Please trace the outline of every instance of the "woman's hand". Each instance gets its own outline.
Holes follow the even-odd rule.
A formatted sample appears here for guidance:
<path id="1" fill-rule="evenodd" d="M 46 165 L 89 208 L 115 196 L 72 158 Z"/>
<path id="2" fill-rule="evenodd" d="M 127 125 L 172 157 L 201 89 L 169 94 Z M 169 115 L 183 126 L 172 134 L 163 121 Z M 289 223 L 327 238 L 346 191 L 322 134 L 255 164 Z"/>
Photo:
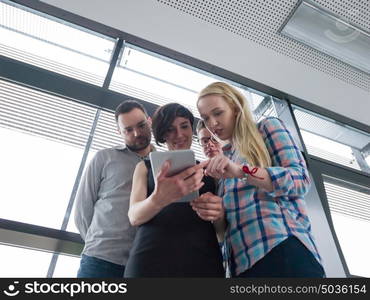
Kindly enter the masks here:
<path id="1" fill-rule="evenodd" d="M 187 169 L 176 175 L 172 176 L 168 176 L 168 172 L 171 166 L 169 161 L 166 161 L 159 172 L 156 177 L 156 182 L 155 189 L 153 193 L 152 202 L 156 205 L 160 207 L 164 207 L 171 203 L 175 202 L 181 198 L 191 193 L 200 189 L 204 184 L 202 181 L 204 174 L 203 168 L 207 165 L 208 161 L 203 162 Z"/>
<path id="2" fill-rule="evenodd" d="M 206 221 L 217 221 L 225 218 L 225 213 L 223 205 L 222 198 L 211 193 L 207 192 L 207 193 L 203 194 L 198 198 L 194 200 L 190 203 L 193 209 L 198 215 L 202 219 Z"/>
<path id="3" fill-rule="evenodd" d="M 217 179 L 224 178 L 238 178 L 243 177 L 243 172 L 240 166 L 231 161 L 231 160 L 221 153 L 210 159 L 209 159 L 205 174 Z"/>

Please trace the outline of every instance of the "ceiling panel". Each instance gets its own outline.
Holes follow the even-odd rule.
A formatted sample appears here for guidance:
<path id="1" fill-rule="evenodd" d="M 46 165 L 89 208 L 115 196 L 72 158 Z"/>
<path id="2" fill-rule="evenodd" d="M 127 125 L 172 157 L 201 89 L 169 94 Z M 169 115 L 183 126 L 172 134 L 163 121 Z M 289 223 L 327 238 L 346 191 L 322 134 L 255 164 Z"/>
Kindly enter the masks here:
<path id="1" fill-rule="evenodd" d="M 278 52 L 316 69 L 345 82 L 356 86 L 368 92 L 370 91 L 370 75 L 354 68 L 336 59 L 331 57 L 291 39 L 283 36 L 279 32 L 280 28 L 291 14 L 298 2 L 297 0 L 251 0 L 243 1 L 231 0 L 227 1 L 223 0 L 198 0 L 194 1 L 184 0 L 157 0 L 160 4 L 165 5 L 210 23 L 235 34 Z M 327 9 L 366 31 L 370 32 L 370 0 L 318 0 L 314 2 Z M 346 33 L 343 31 L 338 23 L 338 31 L 332 33 L 339 37 L 344 37 Z"/>

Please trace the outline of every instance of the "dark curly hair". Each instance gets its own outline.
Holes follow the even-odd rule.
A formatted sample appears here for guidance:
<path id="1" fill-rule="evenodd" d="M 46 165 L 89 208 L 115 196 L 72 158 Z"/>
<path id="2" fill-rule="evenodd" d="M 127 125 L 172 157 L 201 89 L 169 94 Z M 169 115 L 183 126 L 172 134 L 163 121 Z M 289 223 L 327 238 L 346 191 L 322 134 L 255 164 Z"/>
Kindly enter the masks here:
<path id="1" fill-rule="evenodd" d="M 154 137 L 157 145 L 165 143 L 165 137 L 168 129 L 172 124 L 176 117 L 182 117 L 188 119 L 193 127 L 194 121 L 194 117 L 191 111 L 187 108 L 180 104 L 176 103 L 170 103 L 165 105 L 158 108 L 155 112 L 152 118 L 152 128 Z"/>

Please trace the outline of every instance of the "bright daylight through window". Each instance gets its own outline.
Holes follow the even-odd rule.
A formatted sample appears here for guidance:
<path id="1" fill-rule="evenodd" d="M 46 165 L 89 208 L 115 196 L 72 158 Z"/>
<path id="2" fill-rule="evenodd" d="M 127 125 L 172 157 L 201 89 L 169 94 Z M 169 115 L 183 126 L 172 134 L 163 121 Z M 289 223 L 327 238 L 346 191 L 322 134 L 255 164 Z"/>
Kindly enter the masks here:
<path id="1" fill-rule="evenodd" d="M 0 2 L 0 55 L 2 55 L 55 72 L 100 86 L 102 85 L 108 69 L 114 46 L 114 40 L 97 34 L 70 24 L 68 24 L 39 13 L 32 12 L 9 1 Z"/>

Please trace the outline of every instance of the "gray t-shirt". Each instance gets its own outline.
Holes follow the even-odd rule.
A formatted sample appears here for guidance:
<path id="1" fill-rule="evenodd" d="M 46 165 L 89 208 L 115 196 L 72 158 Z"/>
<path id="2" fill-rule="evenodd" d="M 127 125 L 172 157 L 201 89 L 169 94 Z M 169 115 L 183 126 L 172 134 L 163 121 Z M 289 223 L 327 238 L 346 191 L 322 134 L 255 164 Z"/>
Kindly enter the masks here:
<path id="1" fill-rule="evenodd" d="M 119 146 L 98 151 L 86 169 L 80 183 L 76 198 L 75 217 L 75 222 L 82 238 L 85 242 L 85 246 L 82 253 L 91 256 L 105 260 L 120 265 L 125 265 L 128 259 L 130 249 L 136 232 L 136 228 L 131 226 L 128 217 L 128 213 L 133 173 L 136 166 L 142 159 L 137 153 L 130 151 L 126 146 Z"/>

